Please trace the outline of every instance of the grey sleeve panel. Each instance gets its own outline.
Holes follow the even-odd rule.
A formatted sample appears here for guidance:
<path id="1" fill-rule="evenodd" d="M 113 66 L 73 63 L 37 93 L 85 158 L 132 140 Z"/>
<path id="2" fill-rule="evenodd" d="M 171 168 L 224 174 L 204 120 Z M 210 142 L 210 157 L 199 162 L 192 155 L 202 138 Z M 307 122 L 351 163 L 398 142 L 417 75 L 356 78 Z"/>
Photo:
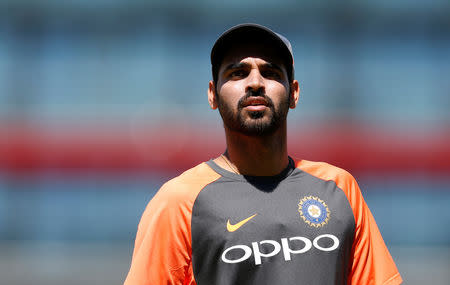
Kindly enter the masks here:
<path id="1" fill-rule="evenodd" d="M 202 190 L 194 203 L 191 222 L 192 248 L 192 262 L 195 279 L 198 285 L 253 284 L 346 284 L 351 264 L 350 260 L 355 229 L 355 222 L 352 210 L 345 194 L 333 181 L 324 181 L 295 168 L 289 169 L 275 177 L 244 177 L 226 171 L 211 162 L 207 164 L 223 176 Z"/>

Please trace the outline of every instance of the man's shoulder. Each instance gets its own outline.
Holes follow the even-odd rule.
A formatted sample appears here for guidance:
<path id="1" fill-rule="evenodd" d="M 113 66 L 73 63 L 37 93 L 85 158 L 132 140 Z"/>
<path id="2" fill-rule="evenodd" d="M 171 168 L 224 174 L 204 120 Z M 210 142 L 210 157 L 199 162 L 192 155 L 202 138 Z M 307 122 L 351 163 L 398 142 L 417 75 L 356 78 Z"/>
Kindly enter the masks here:
<path id="1" fill-rule="evenodd" d="M 158 220 L 167 221 L 174 224 L 179 223 L 183 223 L 188 220 L 184 217 L 189 217 L 194 203 L 199 193 L 205 186 L 219 178 L 220 176 L 216 173 L 205 163 L 202 163 L 184 172 L 180 175 L 166 182 L 163 185 L 152 198 L 148 204 L 142 216 L 140 227 L 146 228 L 154 221 Z M 180 218 L 182 216 L 185 218 Z"/>
<path id="2" fill-rule="evenodd" d="M 221 176 L 204 162 L 203 162 L 185 171 L 179 175 L 167 181 L 164 185 L 168 186 L 177 185 L 188 185 L 200 183 L 209 180 L 214 180 Z"/>
<path id="3" fill-rule="evenodd" d="M 216 172 L 204 162 L 203 162 L 185 171 L 178 176 L 171 179 L 165 183 L 163 185 L 158 192 L 159 195 L 168 195 L 174 198 L 182 198 L 187 195 L 191 195 L 199 192 L 202 188 L 220 178 L 220 175 Z"/>
<path id="4" fill-rule="evenodd" d="M 328 163 L 324 162 L 319 162 L 306 160 L 302 160 L 294 159 L 296 168 L 297 168 L 303 171 L 320 179 L 330 181 L 328 180 L 332 180 L 339 184 L 351 182 L 355 180 L 353 176 L 346 170 Z"/>

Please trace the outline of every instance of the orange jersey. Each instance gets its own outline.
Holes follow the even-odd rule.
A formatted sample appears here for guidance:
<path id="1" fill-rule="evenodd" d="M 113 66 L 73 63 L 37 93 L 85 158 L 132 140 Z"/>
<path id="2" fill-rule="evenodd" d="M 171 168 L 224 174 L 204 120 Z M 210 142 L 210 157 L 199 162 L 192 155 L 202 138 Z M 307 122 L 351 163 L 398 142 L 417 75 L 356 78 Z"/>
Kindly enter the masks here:
<path id="1" fill-rule="evenodd" d="M 271 177 L 255 177 L 238 175 L 222 169 L 212 161 L 202 163 L 163 185 L 147 206 L 139 224 L 131 266 L 124 285 L 163 284 L 372 284 L 400 284 L 402 279 L 384 243 L 373 217 L 362 196 L 356 181 L 348 172 L 325 163 L 290 160 L 289 166 L 279 175 Z"/>

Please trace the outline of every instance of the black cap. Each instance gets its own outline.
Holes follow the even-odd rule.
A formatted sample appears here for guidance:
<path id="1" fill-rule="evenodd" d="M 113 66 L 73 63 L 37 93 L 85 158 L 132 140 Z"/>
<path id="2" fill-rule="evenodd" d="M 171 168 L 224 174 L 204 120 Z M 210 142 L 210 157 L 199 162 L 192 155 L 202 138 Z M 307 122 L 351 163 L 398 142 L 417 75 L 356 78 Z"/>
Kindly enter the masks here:
<path id="1" fill-rule="evenodd" d="M 286 65 L 289 80 L 293 80 L 294 76 L 294 62 L 291 44 L 285 37 L 262 25 L 251 23 L 244 23 L 232 27 L 223 33 L 216 41 L 211 51 L 211 60 L 213 77 L 217 76 L 218 69 L 226 53 L 233 45 L 242 41 L 261 43 L 275 47 L 280 53 Z"/>

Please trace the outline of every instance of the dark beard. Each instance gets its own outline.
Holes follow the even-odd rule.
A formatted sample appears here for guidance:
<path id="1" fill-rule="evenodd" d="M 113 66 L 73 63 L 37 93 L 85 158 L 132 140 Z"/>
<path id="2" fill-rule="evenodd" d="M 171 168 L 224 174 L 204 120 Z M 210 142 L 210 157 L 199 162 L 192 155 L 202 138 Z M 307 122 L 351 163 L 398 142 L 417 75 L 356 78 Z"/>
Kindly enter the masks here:
<path id="1" fill-rule="evenodd" d="M 241 133 L 248 136 L 265 136 L 273 134 L 277 130 L 279 129 L 286 120 L 289 107 L 289 99 L 281 103 L 277 111 L 276 111 L 272 100 L 267 96 L 260 92 L 256 94 L 253 92 L 248 92 L 245 96 L 240 99 L 238 103 L 237 114 L 234 113 L 233 110 L 224 104 L 220 98 L 220 94 L 217 93 L 219 111 L 225 126 L 230 130 Z M 249 112 L 249 119 L 244 119 L 244 101 L 253 96 L 259 96 L 264 98 L 268 103 L 267 107 L 271 110 Z"/>

